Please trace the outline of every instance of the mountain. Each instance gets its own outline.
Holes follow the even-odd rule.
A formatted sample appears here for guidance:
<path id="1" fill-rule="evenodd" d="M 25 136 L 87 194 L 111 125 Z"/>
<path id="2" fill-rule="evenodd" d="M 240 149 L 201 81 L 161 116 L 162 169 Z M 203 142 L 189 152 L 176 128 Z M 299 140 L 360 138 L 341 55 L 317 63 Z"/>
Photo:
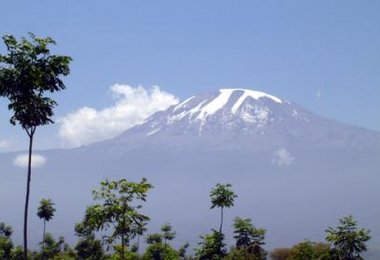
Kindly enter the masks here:
<path id="1" fill-rule="evenodd" d="M 86 206 L 92 203 L 91 192 L 105 178 L 125 178 L 136 181 L 145 176 L 154 186 L 143 209 L 152 219 L 149 232 L 157 232 L 161 224 L 169 222 L 176 228 L 178 236 L 175 245 L 188 241 L 195 247 L 200 235 L 218 226 L 218 211 L 210 209 L 209 191 L 217 183 L 231 183 L 238 196 L 234 207 L 225 211 L 227 240 L 232 244 L 231 226 L 234 216 L 253 218 L 253 224 L 267 229 L 267 247 L 288 246 L 305 239 L 324 240 L 324 230 L 329 226 L 335 226 L 340 217 L 351 214 L 359 221 L 359 225 L 370 228 L 372 232 L 371 245 L 376 246 L 380 241 L 380 209 L 378 205 L 380 177 L 380 133 L 320 117 L 291 102 L 262 92 L 242 89 L 222 89 L 218 91 L 194 96 L 164 111 L 158 112 L 114 139 L 75 149 L 42 151 L 38 152 L 48 159 L 44 167 L 35 169 L 33 176 L 31 209 L 36 209 L 40 197 L 50 197 L 56 202 L 58 209 L 56 218 L 49 225 L 54 233 L 67 237 L 69 242 L 73 242 L 73 223 L 80 221 Z M 25 177 L 25 170 L 14 167 L 12 163 L 16 153 L 0 154 L 0 201 L 1 205 L 0 220 L 21 228 Z M 40 237 L 39 220 L 31 213 L 31 232 L 36 244 Z"/>

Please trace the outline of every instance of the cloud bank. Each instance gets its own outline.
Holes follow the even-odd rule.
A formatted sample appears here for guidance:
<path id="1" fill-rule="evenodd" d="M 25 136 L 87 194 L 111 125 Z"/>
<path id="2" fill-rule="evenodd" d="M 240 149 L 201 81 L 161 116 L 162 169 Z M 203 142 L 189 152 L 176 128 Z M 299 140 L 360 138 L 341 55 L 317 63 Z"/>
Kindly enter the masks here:
<path id="1" fill-rule="evenodd" d="M 21 154 L 15 157 L 13 162 L 15 166 L 23 168 L 27 168 L 28 166 L 28 154 Z M 41 155 L 37 154 L 32 154 L 32 168 L 42 167 L 45 163 L 46 162 L 46 158 Z"/>
<path id="2" fill-rule="evenodd" d="M 111 93 L 115 100 L 113 106 L 100 110 L 88 107 L 81 108 L 76 111 L 65 116 L 58 121 L 60 124 L 59 134 L 64 147 L 77 147 L 108 139 L 115 137 L 130 128 L 141 122 L 155 112 L 167 109 L 169 106 L 177 104 L 180 101 L 175 96 L 159 89 L 159 87 L 155 86 L 148 90 L 142 87 L 132 87 L 128 85 L 115 84 L 110 89 Z"/>
<path id="3" fill-rule="evenodd" d="M 295 159 L 296 158 L 292 156 L 289 151 L 284 148 L 281 148 L 275 152 L 272 160 L 272 164 L 275 164 L 279 166 L 285 166 L 289 165 L 293 163 Z"/>

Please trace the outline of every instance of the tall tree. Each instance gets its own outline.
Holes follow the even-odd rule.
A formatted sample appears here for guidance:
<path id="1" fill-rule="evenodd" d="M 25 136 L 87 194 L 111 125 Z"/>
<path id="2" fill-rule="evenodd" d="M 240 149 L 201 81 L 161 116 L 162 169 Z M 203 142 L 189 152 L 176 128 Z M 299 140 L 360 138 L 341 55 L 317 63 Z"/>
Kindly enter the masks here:
<path id="1" fill-rule="evenodd" d="M 221 218 L 219 231 L 222 235 L 223 217 L 224 211 L 223 213 L 224 208 L 229 208 L 234 205 L 234 199 L 238 196 L 233 192 L 231 184 L 219 184 L 219 183 L 211 190 L 210 195 L 212 205 L 211 208 L 212 209 L 218 206 L 221 210 Z"/>
<path id="2" fill-rule="evenodd" d="M 369 234 L 371 232 L 367 229 L 358 229 L 357 223 L 352 216 L 347 216 L 339 220 L 340 224 L 336 229 L 329 227 L 326 231 L 327 235 L 326 240 L 332 243 L 332 258 L 337 259 L 352 260 L 361 259 L 361 253 L 367 250 L 366 242 L 371 238 Z"/>
<path id="3" fill-rule="evenodd" d="M 12 125 L 20 124 L 27 134 L 29 138 L 28 168 L 24 214 L 24 259 L 27 259 L 27 237 L 28 209 L 29 203 L 32 161 L 33 141 L 37 126 L 53 123 L 53 109 L 56 103 L 51 97 L 44 96 L 45 92 L 52 93 L 62 90 L 66 87 L 60 77 L 70 74 L 69 65 L 71 58 L 67 56 L 51 55 L 49 47 L 50 44 L 55 44 L 54 40 L 50 38 L 40 38 L 30 33 L 30 40 L 23 38 L 19 41 L 13 36 L 9 35 L 3 36 L 3 40 L 7 48 L 8 53 L 5 55 L 0 55 L 0 96 L 8 97 L 9 103 L 8 108 L 14 112 L 10 119 Z"/>
<path id="4" fill-rule="evenodd" d="M 38 208 L 37 213 L 38 217 L 43 220 L 43 230 L 42 249 L 42 257 L 40 258 L 44 259 L 44 250 L 45 242 L 46 226 L 46 222 L 50 221 L 53 217 L 56 210 L 54 207 L 54 203 L 50 200 L 52 199 L 41 199 L 40 204 Z"/>
<path id="5" fill-rule="evenodd" d="M 125 259 L 125 249 L 131 239 L 137 235 L 136 226 L 141 226 L 150 218 L 138 212 L 142 205 L 138 204 L 136 206 L 136 201 L 146 201 L 147 192 L 153 187 L 151 186 L 144 177 L 139 183 L 131 182 L 124 179 L 116 181 L 111 181 L 107 180 L 102 182 L 100 188 L 92 192 L 95 200 L 100 201 L 100 203 L 87 208 L 84 219 L 82 223 L 82 232 L 89 233 L 92 231 L 107 230 L 112 227 L 112 231 L 107 234 L 104 238 L 109 245 L 114 243 L 117 240 L 121 242 L 120 257 L 123 260 Z"/>

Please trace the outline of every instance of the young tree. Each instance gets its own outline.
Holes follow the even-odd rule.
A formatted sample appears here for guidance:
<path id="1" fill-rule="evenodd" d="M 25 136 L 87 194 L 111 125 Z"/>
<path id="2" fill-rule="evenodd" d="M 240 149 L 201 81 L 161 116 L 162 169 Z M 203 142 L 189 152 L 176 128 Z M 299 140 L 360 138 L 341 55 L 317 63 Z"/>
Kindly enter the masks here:
<path id="1" fill-rule="evenodd" d="M 265 250 L 261 247 L 266 243 L 264 242 L 266 230 L 261 228 L 257 228 L 253 226 L 249 218 L 244 219 L 236 217 L 233 224 L 234 230 L 234 237 L 236 241 L 236 248 L 241 251 L 241 252 L 245 258 L 264 259 L 267 254 Z"/>
<path id="2" fill-rule="evenodd" d="M 187 242 L 181 246 L 178 251 L 178 256 L 179 254 L 180 259 L 186 260 L 187 259 L 186 254 L 187 250 L 189 246 L 189 243 Z"/>
<path id="3" fill-rule="evenodd" d="M 366 242 L 371 238 L 369 234 L 371 232 L 367 229 L 357 229 L 357 223 L 352 216 L 347 216 L 339 220 L 340 224 L 336 229 L 329 227 L 326 231 L 327 234 L 326 239 L 328 242 L 332 243 L 332 257 L 338 259 L 351 260 L 358 259 L 362 259 L 360 255 L 362 252 L 367 250 Z"/>
<path id="4" fill-rule="evenodd" d="M 83 260 L 81 259 L 97 260 L 102 259 L 104 255 L 104 252 L 103 247 L 101 241 L 95 238 L 95 233 L 90 230 L 86 229 L 82 223 L 76 224 L 75 231 L 75 232 L 79 239 L 74 249 L 75 249 L 78 257 L 78 259 Z"/>
<path id="5" fill-rule="evenodd" d="M 152 260 L 150 259 L 157 260 L 177 260 L 179 257 L 178 252 L 168 245 L 164 245 L 162 242 L 163 235 L 161 234 L 155 233 L 147 236 L 146 241 L 147 245 L 146 250 L 143 256 L 143 259 Z"/>
<path id="6" fill-rule="evenodd" d="M 96 204 L 87 208 L 83 222 L 82 221 L 83 230 L 87 230 L 87 232 L 103 230 L 107 230 L 112 227 L 112 231 L 110 232 L 104 237 L 108 244 L 112 244 L 117 240 L 121 241 L 120 257 L 123 260 L 125 259 L 125 249 L 131 239 L 136 236 L 136 226 L 141 226 L 150 219 L 137 211 L 143 206 L 139 204 L 135 205 L 136 201 L 146 201 L 147 192 L 153 187 L 151 186 L 144 177 L 140 183 L 129 182 L 124 179 L 117 181 L 111 181 L 107 180 L 102 182 L 99 190 L 93 191 L 94 199 L 100 201 L 100 204 Z"/>
<path id="7" fill-rule="evenodd" d="M 13 248 L 13 244 L 11 238 L 13 231 L 12 227 L 5 224 L 1 222 L 0 225 L 0 259 L 10 259 L 12 250 Z"/>
<path id="8" fill-rule="evenodd" d="M 170 241 L 174 239 L 176 234 L 176 232 L 174 231 L 172 231 L 172 226 L 168 223 L 166 224 L 164 224 L 161 228 L 162 233 L 163 231 L 162 237 L 164 238 L 164 242 L 165 248 L 167 245 L 167 241 Z"/>
<path id="9" fill-rule="evenodd" d="M 219 231 L 222 235 L 223 217 L 223 211 L 225 207 L 229 208 L 234 205 L 234 199 L 238 196 L 232 191 L 231 186 L 232 188 L 231 184 L 219 184 L 219 183 L 211 190 L 210 195 L 212 205 L 211 208 L 212 209 L 215 207 L 219 207 L 221 210 L 221 218 Z"/>
<path id="10" fill-rule="evenodd" d="M 34 135 L 38 126 L 52 123 L 53 109 L 56 103 L 51 97 L 44 96 L 45 92 L 53 93 L 64 89 L 65 85 L 59 76 L 65 76 L 69 74 L 69 65 L 71 58 L 67 56 L 51 55 L 48 45 L 56 43 L 52 38 L 40 38 L 30 33 L 30 41 L 23 37 L 19 42 L 14 36 L 8 35 L 3 36 L 3 40 L 7 48 L 7 55 L 0 55 L 0 96 L 7 97 L 9 100 L 8 108 L 14 112 L 10 120 L 11 124 L 20 124 L 27 134 L 29 138 L 29 147 L 28 168 L 24 214 L 24 258 L 27 259 L 27 233 L 28 211 L 30 191 L 32 160 L 33 143 Z"/>
<path id="11" fill-rule="evenodd" d="M 196 255 L 197 259 L 204 260 L 217 260 L 221 259 L 225 256 L 227 251 L 225 247 L 224 239 L 224 235 L 216 230 L 212 230 L 212 232 L 203 236 L 201 236 L 202 241 L 198 243 L 201 247 L 196 249 Z"/>
<path id="12" fill-rule="evenodd" d="M 45 242 L 46 226 L 46 222 L 50 221 L 53 217 L 56 210 L 53 206 L 54 206 L 54 203 L 49 199 L 41 199 L 40 204 L 39 208 L 38 206 L 37 214 L 39 218 L 43 220 L 43 230 L 42 249 L 42 259 L 44 259 L 44 253 L 43 255 Z"/>
<path id="13" fill-rule="evenodd" d="M 50 233 L 46 233 L 45 240 L 41 245 L 42 252 L 42 256 L 46 257 L 46 259 L 52 259 L 56 257 L 63 252 L 64 248 L 65 242 L 63 237 L 59 237 L 58 241 L 56 241 Z"/>

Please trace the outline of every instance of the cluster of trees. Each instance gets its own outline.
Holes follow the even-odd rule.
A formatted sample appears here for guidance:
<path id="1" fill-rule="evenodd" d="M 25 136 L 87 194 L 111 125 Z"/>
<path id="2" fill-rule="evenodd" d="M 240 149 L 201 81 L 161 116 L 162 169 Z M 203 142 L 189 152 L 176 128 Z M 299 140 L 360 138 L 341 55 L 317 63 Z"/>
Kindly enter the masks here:
<path id="1" fill-rule="evenodd" d="M 188 250 L 190 244 L 186 243 L 178 249 L 173 248 L 170 243 L 176 237 L 176 233 L 169 223 L 162 225 L 160 233 L 146 234 L 149 217 L 140 213 L 143 203 L 147 197 L 147 193 L 153 186 L 144 179 L 139 182 L 132 182 L 122 179 L 115 181 L 102 181 L 99 189 L 93 191 L 94 204 L 86 209 L 83 219 L 75 227 L 75 232 L 78 237 L 77 244 L 72 249 L 61 236 L 57 241 L 50 233 L 46 233 L 46 223 L 54 217 L 55 210 L 53 201 L 46 199 L 42 199 L 37 212 L 38 217 L 43 221 L 43 234 L 39 252 L 27 251 L 28 259 L 91 259 L 95 260 L 102 259 L 141 259 L 145 260 L 176 259 L 223 259 L 230 260 L 235 259 L 260 260 L 269 258 L 275 260 L 315 260 L 319 259 L 348 260 L 361 259 L 361 253 L 367 250 L 366 242 L 370 239 L 369 230 L 357 228 L 357 222 L 350 216 L 342 218 L 339 225 L 335 228 L 329 227 L 326 231 L 326 243 L 318 243 L 306 240 L 290 248 L 278 248 L 269 252 L 264 248 L 266 229 L 254 227 L 250 218 L 235 217 L 233 224 L 233 235 L 235 242 L 228 250 L 224 237 L 223 228 L 223 219 L 224 209 L 234 206 L 234 200 L 237 196 L 233 191 L 230 184 L 218 184 L 210 191 L 211 208 L 220 208 L 221 216 L 219 230 L 211 229 L 210 233 L 200 236 L 200 241 L 192 253 Z M 0 259 L 24 259 L 24 252 L 21 246 L 14 247 L 11 237 L 14 230 L 10 227 L 0 222 Z M 144 251 L 140 252 L 140 240 L 144 235 L 146 244 Z"/>
<path id="2" fill-rule="evenodd" d="M 140 253 L 140 236 L 144 235 L 149 217 L 139 212 L 152 186 L 145 178 L 137 183 L 125 180 L 111 181 L 107 180 L 101 183 L 101 187 L 93 192 L 95 204 L 87 208 L 83 220 L 75 226 L 75 231 L 79 239 L 74 249 L 67 245 L 61 236 L 57 241 L 46 230 L 46 223 L 53 218 L 55 210 L 52 200 L 42 199 L 37 215 L 43 220 L 43 234 L 40 251 L 36 252 L 28 251 L 28 221 L 33 145 L 35 133 L 38 126 L 52 123 L 53 109 L 56 105 L 56 101 L 45 95 L 66 89 L 61 77 L 69 74 L 70 57 L 50 54 L 49 45 L 56 43 L 50 38 L 40 38 L 30 33 L 30 40 L 23 38 L 19 41 L 9 34 L 3 37 L 8 53 L 0 56 L 0 97 L 6 97 L 9 101 L 8 109 L 14 111 L 9 122 L 14 125 L 19 124 L 26 133 L 29 140 L 29 152 L 24 213 L 23 246 L 14 246 L 11 237 L 14 229 L 4 223 L 0 223 L 0 259 L 159 259 L 266 259 L 268 254 L 263 247 L 265 238 L 265 229 L 255 227 L 249 218 L 236 217 L 233 224 L 235 245 L 228 251 L 224 240 L 223 225 L 224 209 L 232 207 L 237 196 L 233 191 L 230 184 L 218 184 L 211 191 L 211 209 L 220 207 L 220 223 L 219 230 L 212 229 L 210 233 L 202 235 L 194 256 L 187 256 L 187 243 L 176 251 L 169 243 L 177 235 L 170 224 L 163 225 L 160 233 L 150 234 L 145 237 L 147 245 L 144 252 Z M 365 244 L 370 238 L 368 229 L 357 229 L 355 220 L 351 216 L 340 219 L 340 225 L 336 229 L 330 228 L 326 230 L 328 244 L 324 244 L 305 241 L 289 249 L 275 249 L 268 255 L 273 259 L 360 259 L 360 254 L 367 249 Z M 111 254 L 106 255 L 104 249 L 111 250 Z"/>

